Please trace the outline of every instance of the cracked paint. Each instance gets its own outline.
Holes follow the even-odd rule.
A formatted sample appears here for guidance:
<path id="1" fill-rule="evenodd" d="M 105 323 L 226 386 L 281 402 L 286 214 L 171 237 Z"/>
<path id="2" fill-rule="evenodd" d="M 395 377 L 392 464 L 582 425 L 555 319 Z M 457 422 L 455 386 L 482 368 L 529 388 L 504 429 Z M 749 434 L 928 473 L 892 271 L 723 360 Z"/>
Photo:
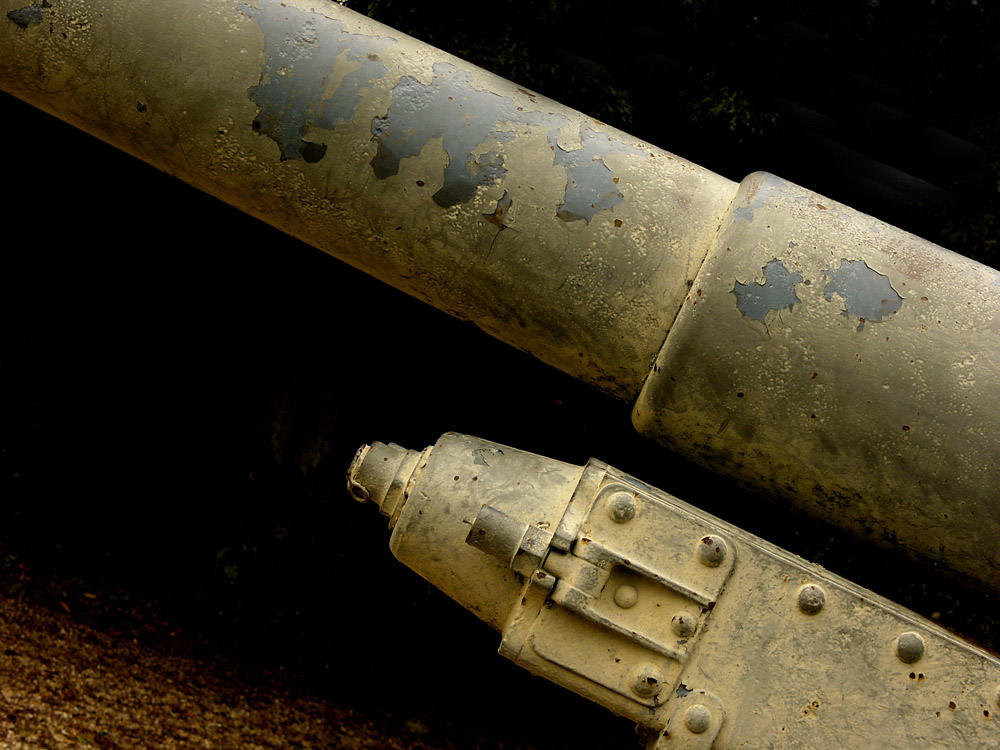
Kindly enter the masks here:
<path id="1" fill-rule="evenodd" d="M 482 215 L 485 220 L 495 225 L 498 229 L 498 233 L 510 227 L 505 223 L 505 219 L 513 202 L 507 191 L 504 191 L 503 196 L 497 200 L 495 210 L 491 213 Z"/>
<path id="2" fill-rule="evenodd" d="M 803 282 L 803 275 L 799 272 L 790 272 L 780 260 L 772 259 L 763 267 L 764 277 L 760 282 L 753 281 L 746 283 L 735 281 L 734 287 L 731 291 L 736 297 L 736 304 L 741 313 L 766 325 L 766 316 L 773 310 L 792 309 L 793 305 L 801 302 L 795 291 L 795 284 Z"/>
<path id="3" fill-rule="evenodd" d="M 260 84 L 248 89 L 248 97 L 261 108 L 253 123 L 254 130 L 270 137 L 280 148 L 281 160 L 296 159 L 312 163 L 322 160 L 326 153 L 326 144 L 303 140 L 311 127 L 331 129 L 339 122 L 352 121 L 365 89 L 371 88 L 371 82 L 385 76 L 386 70 L 378 54 L 396 40 L 391 38 L 374 37 L 346 32 L 343 22 L 276 3 L 263 3 L 260 9 L 241 3 L 239 10 L 257 22 L 264 33 L 266 55 L 261 67 Z M 337 59 L 342 57 L 357 67 L 345 75 L 331 96 L 324 96 Z"/>
<path id="4" fill-rule="evenodd" d="M 497 227 L 497 232 L 491 243 L 486 257 L 488 259 L 492 252 L 493 246 L 501 233 L 510 227 L 504 222 L 513 202 L 507 191 L 504 191 L 503 196 L 497 200 L 495 210 L 491 213 L 481 215 L 485 220 Z"/>
<path id="5" fill-rule="evenodd" d="M 845 317 L 856 317 L 859 321 L 857 332 L 863 331 L 866 322 L 880 322 L 886 317 L 896 313 L 901 308 L 903 299 L 891 285 L 888 277 L 872 269 L 863 261 L 842 259 L 840 267 L 836 269 L 824 269 L 823 274 L 831 279 L 824 288 L 824 296 L 829 302 L 834 294 L 840 295 L 844 301 L 844 308 L 840 313 Z"/>

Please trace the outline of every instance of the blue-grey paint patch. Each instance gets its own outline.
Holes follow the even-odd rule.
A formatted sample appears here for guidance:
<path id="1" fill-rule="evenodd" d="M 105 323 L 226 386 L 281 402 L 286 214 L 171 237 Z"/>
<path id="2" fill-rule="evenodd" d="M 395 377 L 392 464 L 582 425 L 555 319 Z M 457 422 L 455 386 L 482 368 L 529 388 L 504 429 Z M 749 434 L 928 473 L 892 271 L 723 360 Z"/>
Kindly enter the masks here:
<path id="1" fill-rule="evenodd" d="M 387 72 L 378 54 L 396 40 L 348 33 L 342 22 L 275 2 L 265 2 L 260 9 L 244 4 L 238 6 L 243 13 L 256 21 L 264 33 L 265 53 L 259 85 L 248 89 L 248 96 L 261 108 L 252 126 L 276 142 L 280 150 L 281 160 L 298 159 L 308 162 L 318 162 L 326 154 L 326 145 L 302 140 L 312 126 L 331 130 L 338 122 L 351 121 L 362 99 L 362 92 Z M 342 55 L 360 67 L 345 75 L 331 96 L 323 98 L 337 57 Z"/>
<path id="2" fill-rule="evenodd" d="M 503 157 L 495 149 L 476 156 L 475 150 L 488 140 L 508 142 L 516 136 L 513 132 L 502 130 L 502 123 L 544 125 L 554 129 L 569 123 L 565 117 L 558 115 L 519 111 L 512 99 L 473 88 L 470 74 L 449 63 L 435 63 L 433 81 L 426 85 L 412 76 L 403 76 L 393 90 L 391 104 L 387 115 L 373 119 L 372 133 L 378 143 L 378 150 L 371 163 L 375 176 L 382 180 L 399 173 L 400 160 L 416 156 L 432 138 L 441 138 L 449 159 L 444 171 L 444 184 L 432 197 L 439 206 L 448 207 L 470 200 L 478 187 L 501 182 L 506 173 Z"/>
<path id="3" fill-rule="evenodd" d="M 472 451 L 474 465 L 490 466 L 490 463 L 486 460 L 488 456 L 491 460 L 498 456 L 503 456 L 504 454 L 503 450 L 498 448 L 481 448 Z"/>
<path id="4" fill-rule="evenodd" d="M 782 180 L 771 175 L 767 175 L 750 193 L 747 198 L 747 203 L 734 209 L 733 214 L 734 220 L 744 220 L 751 224 L 754 220 L 754 210 L 762 207 L 768 203 L 775 203 L 782 195 L 782 188 L 786 183 Z"/>
<path id="5" fill-rule="evenodd" d="M 766 324 L 767 314 L 773 310 L 792 309 L 793 305 L 801 302 L 795 291 L 795 284 L 804 282 L 801 272 L 790 272 L 780 260 L 772 259 L 763 267 L 764 277 L 761 282 L 751 281 L 747 283 L 736 281 L 734 287 L 731 291 L 735 296 L 738 309 L 745 315 Z"/>
<path id="6" fill-rule="evenodd" d="M 45 17 L 47 8 L 43 7 L 42 0 L 37 3 L 7 12 L 7 18 L 22 29 L 26 29 L 31 26 L 41 22 Z"/>
<path id="7" fill-rule="evenodd" d="M 835 293 L 844 298 L 844 308 L 840 313 L 846 317 L 857 317 L 859 321 L 856 331 L 861 332 L 866 322 L 880 322 L 886 317 L 895 313 L 901 308 L 903 299 L 891 285 L 888 277 L 873 270 L 863 261 L 842 259 L 840 267 L 836 269 L 824 269 L 823 274 L 831 279 L 824 288 L 824 296 L 829 301 Z"/>
<path id="8" fill-rule="evenodd" d="M 565 167 L 567 174 L 567 187 L 563 203 L 557 210 L 557 217 L 568 222 L 582 219 L 589 222 L 598 211 L 611 209 L 622 202 L 624 196 L 617 188 L 617 179 L 604 160 L 610 154 L 619 153 L 643 155 L 643 151 L 584 125 L 580 128 L 581 148 L 567 151 L 557 145 L 555 132 L 549 134 L 549 146 L 553 146 L 554 164 Z"/>
<path id="9" fill-rule="evenodd" d="M 473 88 L 470 74 L 448 63 L 435 63 L 431 83 L 425 84 L 411 76 L 403 76 L 392 91 L 392 102 L 386 115 L 374 118 L 370 129 L 379 146 L 371 165 L 376 178 L 386 179 L 398 173 L 401 160 L 418 155 L 430 139 L 441 138 L 449 160 L 444 170 L 444 184 L 432 197 L 439 206 L 446 207 L 469 201 L 479 187 L 503 182 L 507 174 L 503 156 L 497 148 L 477 155 L 476 151 L 488 142 L 508 143 L 516 137 L 510 125 L 536 125 L 546 128 L 548 142 L 553 152 L 553 164 L 563 167 L 567 174 L 567 186 L 563 202 L 555 214 L 564 221 L 589 220 L 600 210 L 610 210 L 625 199 L 616 186 L 617 179 L 604 158 L 617 153 L 644 155 L 642 151 L 596 129 L 583 125 L 580 130 L 581 148 L 566 151 L 557 144 L 559 130 L 571 123 L 565 115 L 523 110 L 509 97 Z"/>

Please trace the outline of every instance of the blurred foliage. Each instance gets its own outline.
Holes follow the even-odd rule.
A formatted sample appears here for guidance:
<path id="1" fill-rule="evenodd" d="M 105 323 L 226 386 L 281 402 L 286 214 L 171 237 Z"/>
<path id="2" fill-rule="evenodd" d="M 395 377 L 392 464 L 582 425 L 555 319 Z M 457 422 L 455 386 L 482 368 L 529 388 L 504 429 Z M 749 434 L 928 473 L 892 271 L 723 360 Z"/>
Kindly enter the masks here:
<path id="1" fill-rule="evenodd" d="M 740 143 L 773 132 L 778 125 L 779 117 L 777 113 L 758 109 L 753 106 L 746 91 L 739 89 L 734 89 L 724 85 L 690 104 L 688 108 L 690 118 L 696 122 L 703 123 L 706 130 L 719 125 L 731 132 Z M 710 84 L 704 88 L 709 89 Z"/>

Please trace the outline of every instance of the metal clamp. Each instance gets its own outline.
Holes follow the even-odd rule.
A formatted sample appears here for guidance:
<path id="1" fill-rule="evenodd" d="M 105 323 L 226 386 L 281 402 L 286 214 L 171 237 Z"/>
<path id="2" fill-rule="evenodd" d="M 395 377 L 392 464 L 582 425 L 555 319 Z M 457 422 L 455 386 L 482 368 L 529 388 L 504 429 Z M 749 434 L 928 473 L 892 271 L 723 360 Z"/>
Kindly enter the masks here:
<path id="1" fill-rule="evenodd" d="M 734 566 L 736 551 L 733 543 L 699 519 L 665 503 L 640 482 L 610 474 L 607 466 L 595 460 L 588 464 L 555 532 L 529 525 L 486 505 L 478 512 L 466 542 L 503 561 L 526 579 L 523 595 L 504 632 L 501 653 L 557 681 L 589 684 L 588 692 L 605 692 L 622 713 L 650 723 L 650 712 L 670 700 L 693 647 Z"/>

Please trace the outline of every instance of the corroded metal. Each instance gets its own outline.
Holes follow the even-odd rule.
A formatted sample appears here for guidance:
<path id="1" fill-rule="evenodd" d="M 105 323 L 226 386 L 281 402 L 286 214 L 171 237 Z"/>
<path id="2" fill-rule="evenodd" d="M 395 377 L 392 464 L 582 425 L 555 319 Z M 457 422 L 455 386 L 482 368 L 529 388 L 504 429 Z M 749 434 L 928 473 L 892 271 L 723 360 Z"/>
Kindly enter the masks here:
<path id="1" fill-rule="evenodd" d="M 778 178 L 753 174 L 739 185 L 332 3 L 300 0 L 177 0 L 168 4 L 127 0 L 0 0 L 0 87 L 47 111 L 589 383 L 633 401 L 635 426 L 676 451 L 871 539 L 944 563 L 997 592 L 1000 583 L 1000 274 Z"/>
<path id="2" fill-rule="evenodd" d="M 998 272 L 772 175 L 755 174 L 744 180 L 633 410 L 636 428 L 696 460 L 870 538 L 927 556 L 972 575 L 994 590 L 1000 585 L 1000 278 Z"/>
<path id="3" fill-rule="evenodd" d="M 860 743 L 898 747 L 992 747 L 999 736 L 993 713 L 1000 661 L 907 610 L 594 459 L 584 466 L 573 466 L 465 435 L 446 434 L 424 453 L 378 444 L 363 448 L 350 470 L 349 484 L 380 496 L 387 450 L 393 463 L 413 465 L 389 546 L 398 559 L 502 632 L 500 653 L 533 672 L 565 686 L 634 721 L 650 734 L 650 749 L 771 747 L 839 750 Z M 475 460 L 485 450 L 493 456 L 486 465 Z M 555 543 L 558 535 L 573 539 L 569 545 Z"/>

